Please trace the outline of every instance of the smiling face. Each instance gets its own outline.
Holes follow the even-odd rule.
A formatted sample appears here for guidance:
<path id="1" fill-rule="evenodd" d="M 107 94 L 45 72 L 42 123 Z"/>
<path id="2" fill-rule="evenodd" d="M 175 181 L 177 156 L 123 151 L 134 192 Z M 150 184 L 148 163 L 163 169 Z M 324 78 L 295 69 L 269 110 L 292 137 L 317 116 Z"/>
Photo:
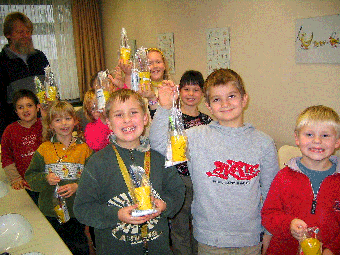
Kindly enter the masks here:
<path id="1" fill-rule="evenodd" d="M 333 153 L 335 149 L 339 148 L 340 144 L 340 140 L 337 136 L 337 134 L 334 127 L 327 123 L 320 122 L 316 122 L 304 126 L 297 132 L 295 132 L 295 140 L 296 144 L 301 149 L 302 155 L 301 163 L 305 165 L 308 169 L 327 170 L 330 163 L 329 158 Z M 321 169 L 317 166 L 326 166 L 326 169 Z"/>
<path id="2" fill-rule="evenodd" d="M 76 124 L 77 124 L 76 120 L 69 114 L 65 112 L 65 113 L 55 116 L 51 122 L 50 127 L 55 133 L 57 137 L 58 141 L 62 141 L 66 138 L 72 137 L 72 133 Z"/>
<path id="3" fill-rule="evenodd" d="M 31 30 L 27 27 L 25 25 L 22 21 L 18 20 L 17 21 L 13 23 L 13 28 L 10 34 L 7 35 L 7 38 L 10 42 L 10 48 L 14 51 L 20 54 L 28 54 L 33 52 L 34 51 L 32 39 L 32 30 Z"/>
<path id="4" fill-rule="evenodd" d="M 148 57 L 150 72 L 151 80 L 157 82 L 159 82 L 163 80 L 163 78 L 165 70 L 165 64 L 162 56 L 160 52 L 155 51 L 151 51 L 148 53 Z"/>
<path id="5" fill-rule="evenodd" d="M 143 132 L 145 127 L 148 122 L 148 117 L 141 107 L 139 103 L 133 95 L 124 102 L 118 99 L 111 103 L 111 107 L 109 113 L 109 118 L 107 119 L 107 123 L 109 127 L 113 132 L 116 136 L 116 140 L 117 144 L 124 148 L 131 149 L 137 148 L 141 144 L 139 139 Z"/>
<path id="6" fill-rule="evenodd" d="M 21 124 L 24 126 L 30 126 L 36 122 L 37 118 L 37 114 L 39 110 L 38 106 L 37 106 L 31 98 L 23 97 L 16 102 L 16 112 L 21 121 Z"/>
<path id="7" fill-rule="evenodd" d="M 197 106 L 200 102 L 202 98 L 203 94 L 203 92 L 199 85 L 197 84 L 185 84 L 180 90 L 180 97 L 183 104 L 187 106 Z"/>
<path id="8" fill-rule="evenodd" d="M 244 94 L 243 97 L 232 81 L 228 83 L 210 87 L 209 90 L 209 104 L 205 104 L 210 111 L 217 119 L 220 125 L 231 127 L 239 127 L 243 126 L 243 111 L 246 106 L 248 99 L 247 94 Z"/>

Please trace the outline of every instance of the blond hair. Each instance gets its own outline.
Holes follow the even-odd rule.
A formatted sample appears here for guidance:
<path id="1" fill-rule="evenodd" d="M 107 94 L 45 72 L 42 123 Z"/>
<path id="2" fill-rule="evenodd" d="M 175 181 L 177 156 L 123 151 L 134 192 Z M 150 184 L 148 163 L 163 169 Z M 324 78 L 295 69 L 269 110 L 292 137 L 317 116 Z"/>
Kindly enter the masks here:
<path id="1" fill-rule="evenodd" d="M 95 89 L 91 89 L 87 91 L 84 96 L 83 107 L 85 116 L 89 121 L 94 122 L 95 120 L 95 118 L 93 116 L 92 109 L 94 104 L 93 103 L 96 99 Z"/>
<path id="2" fill-rule="evenodd" d="M 65 101 L 57 101 L 53 102 L 49 109 L 47 114 L 43 120 L 43 141 L 48 141 L 54 136 L 54 132 L 51 128 L 52 121 L 56 118 L 60 116 L 69 115 L 78 123 L 75 127 L 75 132 L 77 133 L 77 137 L 78 137 L 83 140 L 83 135 L 82 130 L 80 127 L 78 118 L 75 110 L 71 104 Z"/>
<path id="3" fill-rule="evenodd" d="M 295 131 L 298 135 L 299 132 L 304 126 L 316 124 L 322 122 L 329 125 L 333 126 L 337 134 L 338 138 L 340 134 L 340 119 L 338 114 L 331 108 L 326 106 L 320 105 L 315 105 L 317 106 L 312 106 L 307 108 L 299 114 L 299 115 L 296 121 Z"/>
<path id="4" fill-rule="evenodd" d="M 207 78 L 204 84 L 203 90 L 205 95 L 206 101 L 210 106 L 210 99 L 209 101 L 210 92 L 210 88 L 230 83 L 234 84 L 239 91 L 242 98 L 246 93 L 243 81 L 239 74 L 238 74 L 234 71 L 230 69 L 220 69 L 213 71 Z"/>

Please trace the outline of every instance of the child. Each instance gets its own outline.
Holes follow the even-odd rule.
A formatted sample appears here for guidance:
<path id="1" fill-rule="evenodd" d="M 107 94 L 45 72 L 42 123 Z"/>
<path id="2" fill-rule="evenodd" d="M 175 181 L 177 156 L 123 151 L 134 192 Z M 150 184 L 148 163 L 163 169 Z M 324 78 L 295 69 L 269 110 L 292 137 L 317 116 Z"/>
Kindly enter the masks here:
<path id="1" fill-rule="evenodd" d="M 146 98 L 148 102 L 148 105 L 151 117 L 153 117 L 158 105 L 158 101 L 157 97 L 158 93 L 158 88 L 161 84 L 163 80 L 168 80 L 169 76 L 167 64 L 164 56 L 161 50 L 154 48 L 148 48 L 147 51 L 147 55 L 149 63 L 148 63 L 150 71 L 151 87 L 141 88 L 139 92 L 142 96 Z"/>
<path id="2" fill-rule="evenodd" d="M 74 199 L 78 186 L 78 181 L 84 167 L 85 161 L 91 154 L 91 149 L 78 137 L 73 137 L 72 133 L 78 122 L 75 111 L 71 104 L 63 101 L 59 101 L 53 103 L 44 121 L 43 138 L 46 140 L 40 146 L 33 156 L 32 161 L 25 175 L 26 179 L 28 183 L 34 191 L 40 192 L 39 201 L 39 208 L 66 244 L 73 254 L 88 254 L 88 249 L 87 238 L 84 232 L 84 226 L 75 219 L 72 211 Z M 52 201 L 57 184 L 59 185 L 58 194 L 65 198 L 67 206 L 71 219 L 62 225 L 58 222 Z"/>
<path id="3" fill-rule="evenodd" d="M 261 204 L 261 195 L 265 198 L 271 182 L 278 170 L 277 152 L 273 140 L 268 136 L 254 128 L 251 124 L 243 123 L 243 113 L 248 101 L 248 96 L 245 91 L 242 79 L 237 73 L 229 69 L 219 69 L 210 74 L 204 84 L 204 90 L 207 107 L 217 120 L 205 125 L 190 128 L 186 130 L 188 141 L 188 167 L 193 185 L 193 201 L 191 210 L 193 218 L 193 234 L 198 243 L 198 254 L 231 254 L 236 251 L 240 254 L 260 254 L 261 250 L 260 237 L 262 230 L 260 214 Z M 174 94 L 176 89 L 170 81 L 165 81 L 163 86 L 159 88 L 159 98 L 160 106 L 157 111 L 151 126 L 150 137 L 152 147 L 165 155 L 167 144 L 167 134 L 170 110 Z"/>
<path id="4" fill-rule="evenodd" d="M 164 169 L 164 157 L 150 149 L 147 137 L 141 136 L 149 120 L 143 98 L 136 92 L 126 89 L 115 91 L 106 105 L 106 116 L 110 128 L 113 132 L 111 145 L 94 154 L 88 162 L 80 182 L 74 206 L 74 211 L 80 222 L 95 228 L 97 254 L 127 254 L 131 255 L 142 254 L 148 250 L 149 254 L 170 254 L 168 222 L 166 217 L 173 217 L 182 205 L 184 197 L 184 186 L 179 176 L 172 168 Z M 150 181 L 156 194 L 154 200 L 157 212 L 148 216 L 132 217 L 131 212 L 139 206 L 133 203 L 128 191 L 129 182 L 125 182 L 123 176 L 129 175 L 126 169 L 131 165 L 136 165 L 150 170 Z"/>
<path id="5" fill-rule="evenodd" d="M 17 190 L 25 188 L 28 193 L 36 204 L 38 203 L 38 199 L 39 193 L 31 191 L 29 186 L 25 180 L 24 175 L 31 161 L 33 155 L 41 143 L 42 133 L 42 126 L 41 121 L 37 116 L 40 107 L 38 99 L 34 93 L 29 90 L 23 89 L 16 92 L 13 97 L 13 104 L 16 112 L 19 118 L 19 120 L 7 126 L 3 134 L 1 142 L 2 148 L 2 152 L 1 156 L 2 166 L 11 183 L 12 188 Z"/>
<path id="6" fill-rule="evenodd" d="M 192 197 L 193 191 L 190 176 L 186 162 L 181 164 L 176 165 L 178 171 L 186 187 L 186 191 L 185 200 L 183 206 L 179 212 L 171 221 L 171 238 L 173 250 L 175 254 L 197 254 L 197 243 L 194 239 L 192 234 L 191 209 Z M 179 88 L 183 123 L 185 129 L 195 126 L 208 124 L 213 120 L 207 115 L 200 112 L 199 113 L 198 106 L 203 96 L 203 90 L 204 80 L 202 74 L 197 71 L 190 70 L 184 73 L 181 78 Z"/>
<path id="7" fill-rule="evenodd" d="M 91 149 L 95 151 L 98 151 L 106 147 L 109 143 L 109 136 L 112 132 L 109 128 L 106 122 L 105 114 L 103 112 L 99 112 L 96 103 L 96 95 L 94 89 L 91 89 L 85 93 L 84 99 L 83 106 L 86 118 L 91 122 L 86 125 L 84 134 L 86 142 Z"/>
<path id="8" fill-rule="evenodd" d="M 338 158 L 332 155 L 336 149 L 340 147 L 340 119 L 337 113 L 333 109 L 319 105 L 309 107 L 302 112 L 297 119 L 295 130 L 295 139 L 296 145 L 301 149 L 302 157 L 293 158 L 288 162 L 286 167 L 279 172 L 273 181 L 263 207 L 262 212 L 262 221 L 265 228 L 273 235 L 268 249 L 266 254 L 277 254 L 294 255 L 298 253 L 299 241 L 307 227 L 318 227 L 319 231 L 318 236 L 323 244 L 323 254 L 340 254 L 340 168 L 338 164 Z"/>

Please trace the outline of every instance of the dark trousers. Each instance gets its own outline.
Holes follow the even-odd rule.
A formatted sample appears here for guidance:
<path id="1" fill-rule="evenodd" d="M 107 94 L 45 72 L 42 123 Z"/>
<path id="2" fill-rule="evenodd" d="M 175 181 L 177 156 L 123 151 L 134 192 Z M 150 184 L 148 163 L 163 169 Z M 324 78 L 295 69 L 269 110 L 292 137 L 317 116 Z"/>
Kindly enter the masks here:
<path id="1" fill-rule="evenodd" d="M 47 219 L 59 235 L 64 242 L 68 247 L 72 253 L 74 255 L 88 255 L 89 253 L 88 241 L 84 231 L 85 231 L 85 225 L 82 224 L 74 218 L 72 218 L 67 222 L 63 224 L 60 224 L 57 219 L 58 218 L 52 217 L 50 217 L 46 216 Z"/>

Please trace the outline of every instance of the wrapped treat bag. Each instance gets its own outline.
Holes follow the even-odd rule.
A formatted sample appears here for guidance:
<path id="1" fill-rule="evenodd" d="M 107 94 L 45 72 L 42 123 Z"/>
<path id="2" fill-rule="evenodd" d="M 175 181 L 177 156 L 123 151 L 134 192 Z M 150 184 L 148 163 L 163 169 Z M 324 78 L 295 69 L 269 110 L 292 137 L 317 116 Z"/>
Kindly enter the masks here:
<path id="1" fill-rule="evenodd" d="M 138 204 L 138 209 L 134 210 L 131 215 L 134 216 L 141 216 L 151 214 L 156 212 L 154 205 L 151 200 L 151 193 L 152 187 L 149 178 L 142 167 L 138 166 L 131 165 L 129 171 L 130 176 L 131 180 L 131 195 L 134 202 Z"/>
<path id="2" fill-rule="evenodd" d="M 139 72 L 136 66 L 136 58 L 134 58 L 132 62 L 133 63 L 131 71 L 131 90 L 138 91 L 139 89 Z"/>
<path id="3" fill-rule="evenodd" d="M 36 95 L 39 100 L 39 103 L 43 105 L 47 104 L 46 97 L 45 87 L 42 84 L 40 80 L 36 75 L 34 78 L 34 82 L 36 90 Z"/>
<path id="4" fill-rule="evenodd" d="M 304 233 L 304 237 L 300 242 L 300 250 L 299 254 L 302 255 L 321 255 L 322 253 L 322 247 L 321 243 L 317 238 L 317 234 L 319 231 L 320 230 L 316 227 L 311 227 L 313 228 L 308 228 L 306 232 Z"/>
<path id="5" fill-rule="evenodd" d="M 135 55 L 136 67 L 138 69 L 139 75 L 139 84 L 140 88 L 147 89 L 149 89 L 151 84 L 150 72 L 148 63 L 149 63 L 147 56 L 147 52 L 146 48 L 142 47 L 137 50 Z"/>
<path id="6" fill-rule="evenodd" d="M 167 149 L 166 160 L 165 166 L 167 167 L 178 164 L 182 162 L 187 161 L 187 138 L 184 127 L 182 117 L 182 113 L 180 107 L 180 103 L 177 104 L 175 98 L 173 101 L 173 106 L 171 109 L 171 113 L 169 117 L 169 136 Z"/>
<path id="7" fill-rule="evenodd" d="M 129 45 L 128 44 L 127 32 L 126 32 L 125 28 L 122 28 L 121 35 L 120 56 L 120 57 L 123 61 L 125 65 L 126 64 L 129 62 L 131 53 L 131 49 Z"/>
<path id="8" fill-rule="evenodd" d="M 54 101 L 58 100 L 59 96 L 58 90 L 54 76 L 50 66 L 47 66 L 45 69 L 45 79 L 44 83 L 46 95 L 47 101 Z"/>
<path id="9" fill-rule="evenodd" d="M 97 107 L 99 112 L 103 112 L 105 108 L 105 105 L 110 96 L 109 87 L 110 86 L 109 81 L 108 74 L 109 74 L 107 69 L 106 71 L 102 71 L 98 72 L 97 79 L 97 80 L 94 87 L 96 94 Z"/>
<path id="10" fill-rule="evenodd" d="M 58 188 L 59 190 L 59 185 L 57 184 L 52 198 L 53 206 L 55 212 L 58 220 L 60 224 L 65 223 L 70 220 L 69 212 L 66 203 L 65 198 L 64 198 L 57 193 Z"/>

